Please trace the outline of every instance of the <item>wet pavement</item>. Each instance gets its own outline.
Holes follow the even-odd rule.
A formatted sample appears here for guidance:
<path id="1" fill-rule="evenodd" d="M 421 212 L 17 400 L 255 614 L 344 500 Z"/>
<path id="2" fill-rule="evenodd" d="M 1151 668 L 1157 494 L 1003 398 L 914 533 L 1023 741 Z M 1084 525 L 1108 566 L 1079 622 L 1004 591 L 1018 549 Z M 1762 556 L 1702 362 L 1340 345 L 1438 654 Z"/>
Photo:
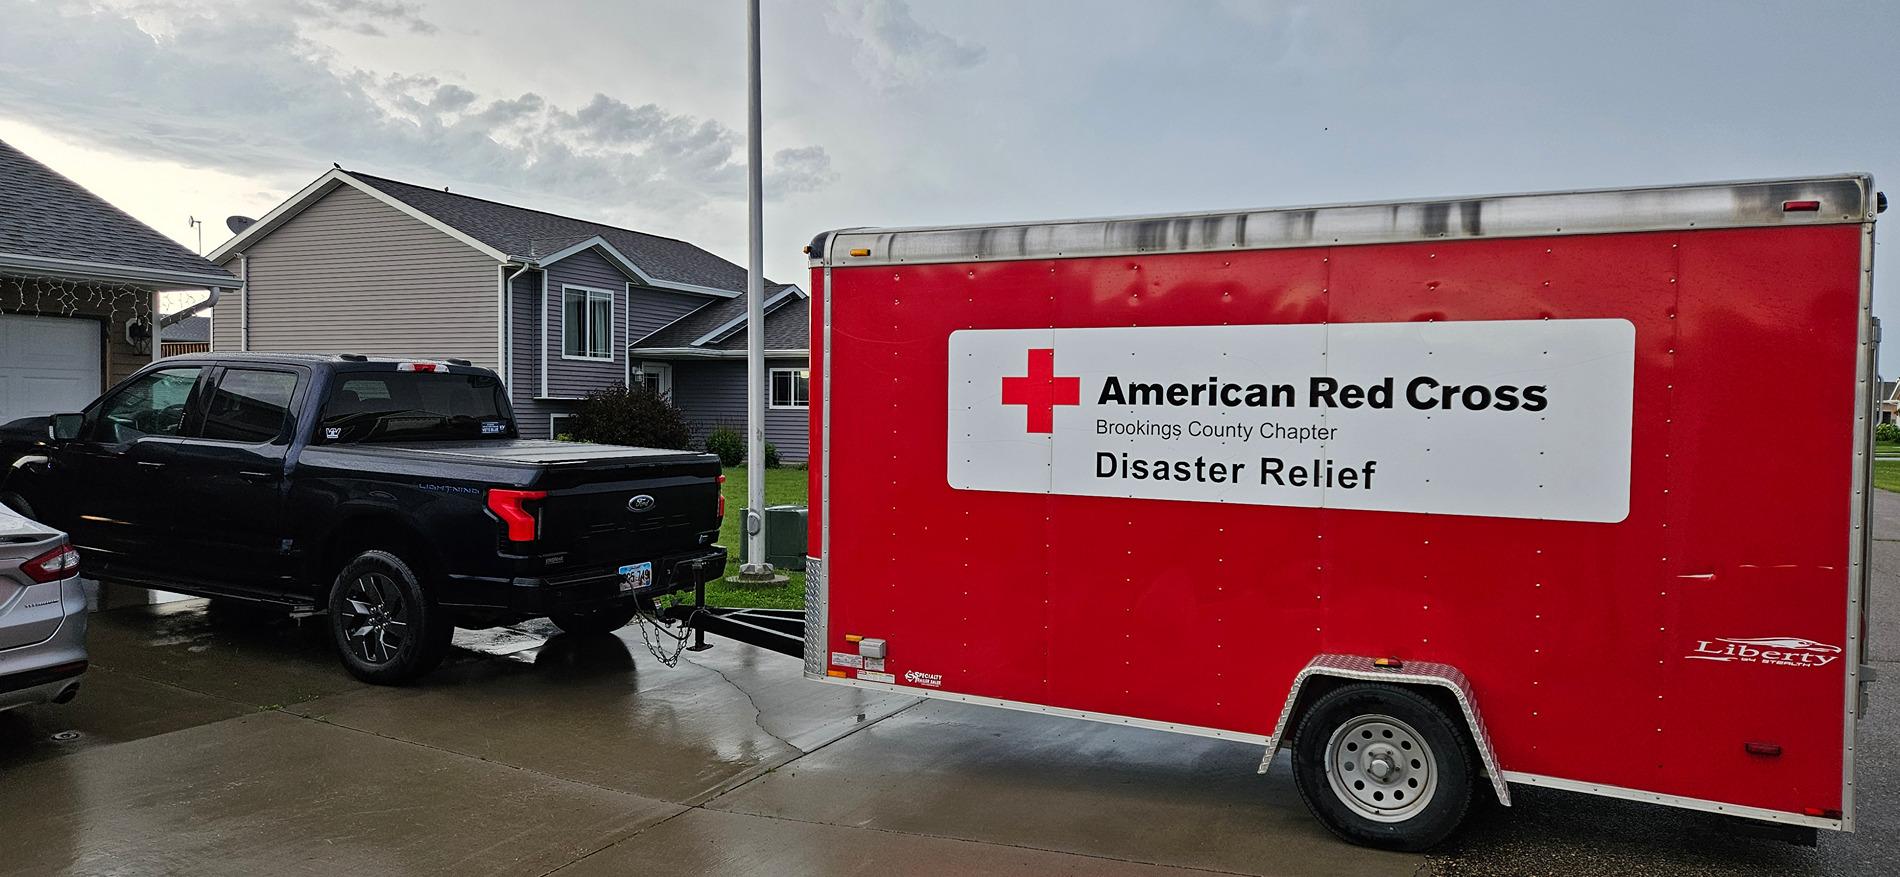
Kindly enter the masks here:
<path id="1" fill-rule="evenodd" d="M 93 668 L 76 703 L 0 714 L 0 874 L 413 874 L 578 875 L 662 872 L 781 875 L 859 873 L 1410 875 L 1900 874 L 1899 685 L 1875 685 L 1859 753 L 1860 832 L 1823 835 L 1814 849 L 1743 835 L 1716 816 L 1518 787 L 1514 808 L 1480 807 L 1466 830 L 1430 857 L 1379 853 L 1338 843 L 1305 814 L 1283 764 L 1265 778 L 1254 774 L 1258 747 L 809 683 L 799 661 L 727 642 L 669 669 L 649 655 L 632 627 L 613 637 L 564 637 L 544 623 L 458 635 L 452 658 L 422 686 L 383 689 L 358 684 L 338 666 L 320 619 L 294 620 L 189 602 L 108 610 L 93 617 Z M 1900 676 L 1900 495 L 1877 495 L 1873 657 L 1889 681 Z"/>

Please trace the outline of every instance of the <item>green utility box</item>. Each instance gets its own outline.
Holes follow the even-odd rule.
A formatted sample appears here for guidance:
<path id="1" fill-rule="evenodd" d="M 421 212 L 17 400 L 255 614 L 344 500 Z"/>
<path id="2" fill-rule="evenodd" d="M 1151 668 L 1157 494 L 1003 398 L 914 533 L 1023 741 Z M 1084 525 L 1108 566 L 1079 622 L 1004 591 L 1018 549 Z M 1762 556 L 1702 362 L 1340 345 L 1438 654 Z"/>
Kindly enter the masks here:
<path id="1" fill-rule="evenodd" d="M 764 511 L 767 561 L 779 570 L 804 571 L 807 552 L 807 507 L 795 505 L 767 506 Z M 741 534 L 742 545 L 749 544 Z"/>

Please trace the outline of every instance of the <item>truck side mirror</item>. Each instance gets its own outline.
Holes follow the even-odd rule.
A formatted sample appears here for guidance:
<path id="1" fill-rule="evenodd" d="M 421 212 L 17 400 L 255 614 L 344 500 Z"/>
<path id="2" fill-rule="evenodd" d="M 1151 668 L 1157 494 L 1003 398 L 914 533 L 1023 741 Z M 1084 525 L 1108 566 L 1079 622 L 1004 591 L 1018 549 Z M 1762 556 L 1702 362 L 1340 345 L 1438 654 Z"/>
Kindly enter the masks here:
<path id="1" fill-rule="evenodd" d="M 56 414 L 49 417 L 48 430 L 49 437 L 56 441 L 72 440 L 78 437 L 83 423 L 83 414 Z"/>

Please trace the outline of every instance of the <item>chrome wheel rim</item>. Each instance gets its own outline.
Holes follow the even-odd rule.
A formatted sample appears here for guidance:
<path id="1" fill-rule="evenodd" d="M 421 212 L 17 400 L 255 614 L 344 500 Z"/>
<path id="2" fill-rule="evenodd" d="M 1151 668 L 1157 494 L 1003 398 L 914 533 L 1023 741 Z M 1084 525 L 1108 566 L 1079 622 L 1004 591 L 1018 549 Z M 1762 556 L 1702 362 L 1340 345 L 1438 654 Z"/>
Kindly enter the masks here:
<path id="1" fill-rule="evenodd" d="M 340 612 L 343 622 L 342 627 L 349 651 L 362 660 L 374 664 L 384 664 L 393 661 L 409 638 L 409 611 L 399 586 L 391 577 L 381 573 L 369 572 L 357 577 L 348 584 Z"/>
<path id="2" fill-rule="evenodd" d="M 1437 774 L 1433 752 L 1423 736 L 1405 722 L 1385 715 L 1369 715 L 1352 718 L 1333 732 L 1326 746 L 1326 770 L 1328 782 L 1335 795 L 1357 814 L 1372 821 L 1390 823 L 1412 819 L 1429 804 L 1436 790 Z"/>

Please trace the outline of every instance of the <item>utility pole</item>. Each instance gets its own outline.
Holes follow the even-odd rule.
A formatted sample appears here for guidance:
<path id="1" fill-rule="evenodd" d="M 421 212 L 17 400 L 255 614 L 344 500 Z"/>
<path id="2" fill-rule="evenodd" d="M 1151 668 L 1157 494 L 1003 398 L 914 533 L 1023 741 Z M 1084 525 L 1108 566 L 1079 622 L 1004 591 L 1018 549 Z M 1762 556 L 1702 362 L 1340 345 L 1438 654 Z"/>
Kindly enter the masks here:
<path id="1" fill-rule="evenodd" d="M 760 66 L 760 9 L 758 0 L 747 0 L 748 77 L 748 226 L 747 335 L 748 391 L 747 496 L 744 526 L 746 535 L 745 561 L 735 579 L 748 583 L 768 583 L 787 580 L 767 562 L 764 517 L 765 440 L 764 429 L 766 374 L 764 355 L 764 282 L 763 278 L 761 85 Z"/>
<path id="2" fill-rule="evenodd" d="M 203 256 L 203 228 L 204 222 L 195 218 L 195 214 L 188 217 L 188 225 L 196 230 L 197 234 L 197 251 L 199 255 Z"/>

